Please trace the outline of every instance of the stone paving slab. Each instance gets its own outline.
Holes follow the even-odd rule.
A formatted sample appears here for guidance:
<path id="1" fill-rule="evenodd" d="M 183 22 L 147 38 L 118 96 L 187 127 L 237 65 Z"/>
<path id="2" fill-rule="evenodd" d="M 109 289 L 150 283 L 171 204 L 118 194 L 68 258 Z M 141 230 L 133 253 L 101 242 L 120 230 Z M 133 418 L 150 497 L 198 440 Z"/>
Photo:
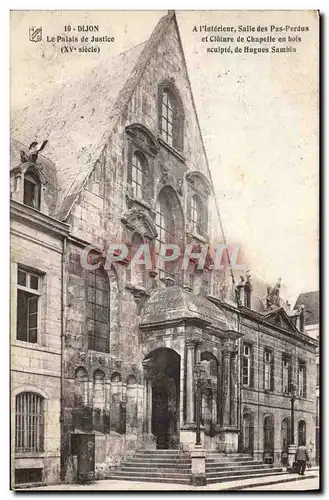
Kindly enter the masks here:
<path id="1" fill-rule="evenodd" d="M 211 484 L 206 486 L 198 487 L 194 487 L 190 485 L 183 485 L 170 483 L 148 482 L 121 481 L 111 480 L 100 480 L 90 484 L 80 485 L 82 484 L 64 484 L 34 488 L 30 488 L 29 491 L 119 491 L 178 491 L 187 490 L 200 491 L 241 490 L 250 487 L 266 486 L 281 483 L 293 482 L 314 478 L 318 478 L 318 473 L 314 473 L 306 472 L 304 477 L 297 474 L 285 474 L 269 477 L 255 478 L 238 481 Z"/>

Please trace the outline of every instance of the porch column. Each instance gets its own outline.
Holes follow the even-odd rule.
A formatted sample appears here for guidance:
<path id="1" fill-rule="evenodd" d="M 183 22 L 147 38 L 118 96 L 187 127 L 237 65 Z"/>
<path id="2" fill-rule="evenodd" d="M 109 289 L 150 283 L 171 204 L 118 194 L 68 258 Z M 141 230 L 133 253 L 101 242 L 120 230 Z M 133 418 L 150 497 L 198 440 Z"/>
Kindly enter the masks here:
<path id="1" fill-rule="evenodd" d="M 237 368 L 237 360 L 236 362 L 237 350 L 236 345 L 230 343 L 225 346 L 223 353 L 223 361 L 222 398 L 222 427 L 236 427 L 237 423 L 237 400 L 236 396 L 237 388 L 237 380 L 236 376 Z"/>
<path id="2" fill-rule="evenodd" d="M 237 351 L 231 353 L 231 409 L 231 426 L 233 427 L 237 427 Z"/>
<path id="3" fill-rule="evenodd" d="M 152 385 L 151 380 L 149 377 L 146 381 L 147 402 L 146 407 L 146 413 L 147 415 L 146 420 L 147 424 L 146 426 L 146 430 L 148 434 L 151 434 L 152 430 Z"/>
<path id="4" fill-rule="evenodd" d="M 231 383 L 230 379 L 231 369 L 231 354 L 229 349 L 225 348 L 223 352 L 223 373 L 222 386 L 223 390 L 222 403 L 222 427 L 229 427 L 231 422 L 230 414 L 231 400 Z"/>
<path id="5" fill-rule="evenodd" d="M 194 423 L 194 397 L 193 376 L 193 370 L 195 362 L 195 350 L 196 342 L 193 340 L 189 340 L 186 342 L 187 354 L 186 379 L 186 423 Z"/>

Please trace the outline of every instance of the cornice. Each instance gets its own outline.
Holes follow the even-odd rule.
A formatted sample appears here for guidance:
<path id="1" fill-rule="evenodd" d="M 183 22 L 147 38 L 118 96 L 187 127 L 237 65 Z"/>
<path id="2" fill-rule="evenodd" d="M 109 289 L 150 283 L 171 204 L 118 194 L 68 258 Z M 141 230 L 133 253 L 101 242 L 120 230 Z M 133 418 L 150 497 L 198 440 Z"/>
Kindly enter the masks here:
<path id="1" fill-rule="evenodd" d="M 10 215 L 11 219 L 18 219 L 28 224 L 37 226 L 42 230 L 58 235 L 63 236 L 68 236 L 71 227 L 67 224 L 41 212 L 33 208 L 13 200 L 10 200 Z"/>

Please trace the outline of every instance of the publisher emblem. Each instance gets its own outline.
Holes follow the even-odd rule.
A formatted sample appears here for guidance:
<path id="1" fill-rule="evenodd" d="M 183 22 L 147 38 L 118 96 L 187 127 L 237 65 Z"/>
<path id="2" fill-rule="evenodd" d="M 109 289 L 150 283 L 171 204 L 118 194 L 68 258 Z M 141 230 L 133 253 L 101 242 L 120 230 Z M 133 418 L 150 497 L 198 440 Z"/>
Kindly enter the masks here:
<path id="1" fill-rule="evenodd" d="M 42 27 L 38 26 L 31 26 L 29 29 L 29 40 L 35 42 L 40 42 L 42 39 Z"/>

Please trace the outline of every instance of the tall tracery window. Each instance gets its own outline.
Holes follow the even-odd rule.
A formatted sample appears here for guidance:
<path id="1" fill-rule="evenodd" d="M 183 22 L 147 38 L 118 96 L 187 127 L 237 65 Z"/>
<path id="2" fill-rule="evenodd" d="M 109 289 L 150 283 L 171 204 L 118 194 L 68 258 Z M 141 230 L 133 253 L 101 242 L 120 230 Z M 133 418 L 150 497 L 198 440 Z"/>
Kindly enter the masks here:
<path id="1" fill-rule="evenodd" d="M 203 234 L 203 205 L 201 200 L 198 195 L 196 195 L 196 194 L 192 196 L 191 203 L 191 222 L 193 231 L 199 234 Z"/>
<path id="2" fill-rule="evenodd" d="M 24 194 L 23 203 L 35 209 L 40 210 L 41 189 L 41 185 L 40 180 L 37 175 L 33 172 L 28 170 L 24 176 Z"/>
<path id="3" fill-rule="evenodd" d="M 173 135 L 174 132 L 173 127 L 173 112 L 174 110 L 173 99 L 169 90 L 165 89 L 162 94 L 161 118 L 161 134 L 163 138 L 170 146 L 174 146 Z"/>
<path id="4" fill-rule="evenodd" d="M 15 452 L 40 452 L 44 451 L 44 398 L 35 393 L 29 392 L 22 392 L 16 396 L 15 421 Z"/>
<path id="5" fill-rule="evenodd" d="M 164 249 L 164 245 L 169 244 L 179 245 L 180 233 L 183 225 L 182 220 L 182 216 L 179 201 L 177 200 L 173 190 L 165 188 L 160 192 L 157 202 L 156 211 L 156 226 L 158 235 L 155 242 L 156 265 L 159 270 L 159 279 L 167 277 L 166 276 L 174 278 L 177 270 L 177 260 L 163 262 L 159 257 L 160 254 L 163 255 Z M 165 255 L 169 256 L 173 252 L 169 249 L 167 249 Z"/>
<path id="6" fill-rule="evenodd" d="M 108 277 L 104 269 L 100 268 L 88 273 L 88 291 L 87 318 L 88 328 L 88 347 L 89 349 L 101 352 L 109 352 L 109 332 L 110 310 L 110 290 Z"/>
<path id="7" fill-rule="evenodd" d="M 145 180 L 146 170 L 146 160 L 143 154 L 139 152 L 135 152 L 132 157 L 132 178 L 131 180 L 132 184 L 133 196 L 140 199 L 143 198 L 143 188 Z"/>

